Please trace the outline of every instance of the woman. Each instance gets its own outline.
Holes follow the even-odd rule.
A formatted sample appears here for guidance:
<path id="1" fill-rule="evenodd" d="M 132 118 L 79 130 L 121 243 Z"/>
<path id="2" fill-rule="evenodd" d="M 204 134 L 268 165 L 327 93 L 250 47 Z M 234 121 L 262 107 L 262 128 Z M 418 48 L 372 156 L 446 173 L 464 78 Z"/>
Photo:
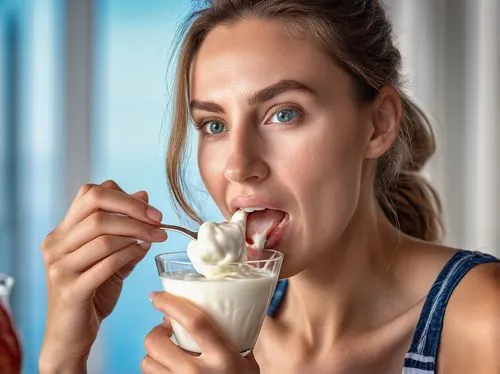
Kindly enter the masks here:
<path id="1" fill-rule="evenodd" d="M 500 360 L 496 354 L 500 343 L 500 268 L 494 257 L 440 246 L 440 215 L 437 194 L 418 173 L 434 151 L 434 137 L 425 115 L 401 90 L 399 70 L 402 58 L 392 42 L 391 27 L 378 0 L 216 0 L 194 15 L 187 28 L 180 50 L 176 82 L 176 100 L 167 163 L 168 176 L 175 201 L 195 220 L 198 216 L 187 204 L 180 175 L 187 128 L 191 121 L 199 132 L 199 168 L 205 185 L 227 219 L 240 207 L 266 207 L 268 212 L 249 216 L 249 226 L 255 227 L 266 217 L 280 227 L 272 245 L 285 254 L 280 286 L 285 296 L 276 297 L 252 355 L 240 357 L 204 313 L 185 301 L 164 293 L 152 294 L 153 306 L 186 327 L 200 344 L 204 354 L 195 358 L 170 342 L 171 329 L 168 323 L 155 327 L 145 339 L 147 355 L 141 364 L 145 373 L 402 373 L 500 373 Z M 86 360 L 102 320 L 113 311 L 124 279 L 147 252 L 152 242 L 166 241 L 166 234 L 157 228 L 162 214 L 149 205 L 145 191 L 129 195 L 112 181 L 82 187 L 62 223 L 44 240 L 43 251 L 48 277 L 49 303 L 46 332 L 40 359 L 41 373 L 84 372 Z"/>

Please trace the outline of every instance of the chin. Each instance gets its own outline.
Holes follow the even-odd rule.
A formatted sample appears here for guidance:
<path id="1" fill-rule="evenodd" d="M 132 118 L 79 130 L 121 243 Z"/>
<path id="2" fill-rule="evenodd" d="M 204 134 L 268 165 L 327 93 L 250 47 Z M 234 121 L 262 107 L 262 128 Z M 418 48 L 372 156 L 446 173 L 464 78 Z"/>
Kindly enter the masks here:
<path id="1" fill-rule="evenodd" d="M 279 277 L 281 279 L 290 278 L 301 273 L 302 272 L 307 269 L 302 265 L 304 264 L 297 263 L 296 259 L 290 258 L 285 254 L 284 257 Z"/>

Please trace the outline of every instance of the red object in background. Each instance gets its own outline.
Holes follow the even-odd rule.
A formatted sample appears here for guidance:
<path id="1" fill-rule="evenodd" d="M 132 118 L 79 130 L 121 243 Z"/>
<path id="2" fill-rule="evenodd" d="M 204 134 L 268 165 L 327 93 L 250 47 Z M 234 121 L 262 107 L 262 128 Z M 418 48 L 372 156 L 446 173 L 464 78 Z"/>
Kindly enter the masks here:
<path id="1" fill-rule="evenodd" d="M 13 325 L 9 314 L 2 304 L 0 304 L 0 372 L 3 374 L 19 374 L 21 371 L 21 350 L 18 337 Z"/>
<path id="2" fill-rule="evenodd" d="M 21 374 L 22 354 L 19 337 L 14 326 L 9 310 L 8 302 L 8 298 L 13 281 L 10 277 L 0 274 L 1 281 L 0 284 L 0 374 Z"/>

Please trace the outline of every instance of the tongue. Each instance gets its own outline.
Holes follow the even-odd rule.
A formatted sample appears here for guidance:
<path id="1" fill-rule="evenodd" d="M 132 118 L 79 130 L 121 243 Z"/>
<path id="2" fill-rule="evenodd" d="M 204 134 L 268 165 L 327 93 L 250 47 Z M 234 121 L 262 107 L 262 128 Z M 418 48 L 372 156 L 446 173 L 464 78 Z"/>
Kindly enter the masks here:
<path id="1" fill-rule="evenodd" d="M 263 211 L 256 211 L 249 214 L 247 218 L 246 233 L 246 239 L 248 243 L 253 244 L 253 238 L 256 234 L 264 234 L 266 238 L 267 238 L 271 231 L 284 219 L 285 215 L 283 211 L 267 209 Z"/>

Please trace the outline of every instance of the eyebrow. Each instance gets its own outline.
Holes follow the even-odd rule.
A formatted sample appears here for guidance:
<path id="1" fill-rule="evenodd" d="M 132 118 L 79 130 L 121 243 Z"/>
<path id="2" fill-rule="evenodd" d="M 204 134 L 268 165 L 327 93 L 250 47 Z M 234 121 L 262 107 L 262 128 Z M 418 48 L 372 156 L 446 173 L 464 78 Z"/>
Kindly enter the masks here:
<path id="1" fill-rule="evenodd" d="M 281 80 L 276 83 L 262 89 L 250 96 L 247 101 L 249 105 L 254 105 L 268 101 L 283 93 L 290 91 L 300 91 L 312 94 L 316 94 L 316 91 L 303 83 L 295 80 Z M 220 105 L 213 102 L 209 102 L 196 100 L 192 99 L 190 103 L 190 110 L 197 109 L 211 112 L 224 113 L 224 109 Z"/>

